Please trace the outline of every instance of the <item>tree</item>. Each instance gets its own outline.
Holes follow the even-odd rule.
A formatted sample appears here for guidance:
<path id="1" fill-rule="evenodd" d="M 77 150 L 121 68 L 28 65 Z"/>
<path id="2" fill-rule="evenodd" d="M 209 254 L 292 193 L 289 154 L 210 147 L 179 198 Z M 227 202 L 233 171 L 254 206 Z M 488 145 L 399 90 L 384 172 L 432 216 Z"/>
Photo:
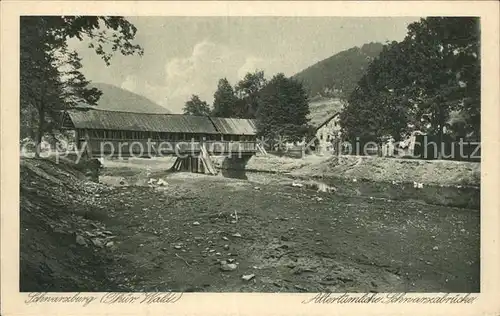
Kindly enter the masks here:
<path id="1" fill-rule="evenodd" d="M 406 132 L 408 117 L 408 101 L 403 94 L 399 93 L 400 87 L 404 87 L 409 83 L 404 74 L 408 66 L 407 61 L 407 47 L 402 43 L 393 42 L 384 46 L 379 56 L 369 66 L 367 72 L 360 80 L 357 86 L 347 99 L 347 103 L 340 115 L 340 123 L 345 137 L 350 140 L 358 140 L 362 142 L 379 141 L 385 136 L 392 136 L 396 141 Z"/>
<path id="2" fill-rule="evenodd" d="M 35 140 L 36 150 L 36 155 L 39 156 L 41 139 L 45 133 L 52 133 L 57 126 L 61 110 L 69 108 L 79 103 L 84 103 L 88 105 L 95 105 L 102 93 L 96 88 L 86 88 L 89 82 L 81 72 L 81 60 L 77 53 L 68 49 L 67 40 L 75 37 L 80 40 L 87 38 L 91 40 L 89 46 L 95 49 L 96 54 L 100 55 L 108 66 L 114 52 L 118 50 L 125 55 L 138 54 L 142 55 L 142 49 L 137 45 L 131 44 L 136 32 L 136 28 L 122 17 L 72 16 L 22 16 L 20 26 L 20 93 L 21 137 L 30 137 Z"/>
<path id="3" fill-rule="evenodd" d="M 301 141 L 309 129 L 308 120 L 309 108 L 307 94 L 301 83 L 294 79 L 287 78 L 281 73 L 274 76 L 262 90 L 259 94 L 259 104 L 257 114 L 257 128 L 259 136 L 262 136 L 271 140 L 294 141 Z"/>
<path id="4" fill-rule="evenodd" d="M 410 59 L 411 65 L 408 74 L 410 81 L 417 84 L 406 87 L 405 92 L 417 105 L 416 118 L 427 121 L 431 126 L 431 132 L 438 134 L 438 142 L 442 142 L 444 128 L 451 112 L 456 110 L 466 112 L 469 119 L 468 125 L 471 131 L 479 135 L 480 131 L 480 30 L 479 19 L 474 17 L 431 17 L 409 25 L 409 32 L 405 39 L 412 47 Z"/>
<path id="5" fill-rule="evenodd" d="M 247 73 L 243 79 L 238 82 L 235 88 L 236 93 L 240 100 L 243 100 L 243 102 L 239 102 L 240 106 L 239 113 L 240 111 L 239 117 L 248 118 L 255 118 L 257 110 L 259 103 L 259 93 L 266 84 L 266 80 L 264 76 L 264 72 L 256 70 L 255 72 L 251 73 Z"/>
<path id="6" fill-rule="evenodd" d="M 479 135 L 480 101 L 479 19 L 470 17 L 451 18 L 447 17 L 440 18 L 430 17 L 411 24 L 408 28 L 408 34 L 401 43 L 394 42 L 385 46 L 379 57 L 374 60 L 348 99 L 349 103 L 341 115 L 341 125 L 345 135 L 349 135 L 351 139 L 356 136 L 375 140 L 387 135 L 399 138 L 409 131 L 409 126 L 430 126 L 426 132 L 438 134 L 438 142 L 442 142 L 444 127 L 452 111 L 467 112 L 468 128 Z"/>
<path id="7" fill-rule="evenodd" d="M 238 112 L 236 107 L 238 100 L 232 87 L 226 78 L 221 78 L 218 83 L 218 88 L 214 95 L 214 98 L 212 115 L 218 117 L 238 117 Z"/>
<path id="8" fill-rule="evenodd" d="M 184 114 L 188 115 L 201 116 L 206 116 L 210 115 L 210 108 L 206 101 L 201 101 L 199 97 L 196 95 L 192 95 L 191 99 L 185 103 L 185 105 L 183 109 Z"/>

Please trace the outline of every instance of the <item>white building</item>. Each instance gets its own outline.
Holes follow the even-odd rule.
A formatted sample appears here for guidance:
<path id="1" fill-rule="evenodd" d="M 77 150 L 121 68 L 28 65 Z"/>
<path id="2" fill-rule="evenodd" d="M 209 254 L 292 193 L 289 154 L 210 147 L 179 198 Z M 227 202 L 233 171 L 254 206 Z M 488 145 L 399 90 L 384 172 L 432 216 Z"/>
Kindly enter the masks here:
<path id="1" fill-rule="evenodd" d="M 324 154 L 328 152 L 335 152 L 339 148 L 333 148 L 337 146 L 335 146 L 336 140 L 340 140 L 340 132 L 339 117 L 339 113 L 335 113 L 322 122 L 316 129 L 317 146 L 316 151 L 320 155 Z"/>

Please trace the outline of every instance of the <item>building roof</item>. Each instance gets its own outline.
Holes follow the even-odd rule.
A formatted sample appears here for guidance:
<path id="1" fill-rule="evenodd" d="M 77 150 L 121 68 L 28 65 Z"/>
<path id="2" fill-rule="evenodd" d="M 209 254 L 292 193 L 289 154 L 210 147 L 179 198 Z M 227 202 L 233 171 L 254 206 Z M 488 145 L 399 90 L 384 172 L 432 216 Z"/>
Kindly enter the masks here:
<path id="1" fill-rule="evenodd" d="M 215 127 L 221 134 L 236 135 L 256 135 L 257 131 L 256 132 L 256 127 L 255 120 L 249 119 L 227 118 L 214 117 L 210 117 Z"/>
<path id="2" fill-rule="evenodd" d="M 340 114 L 338 113 L 334 113 L 336 114 L 330 115 L 326 120 L 325 119 L 322 123 L 315 127 L 317 131 L 319 129 L 330 122 L 332 120 Z"/>
<path id="3" fill-rule="evenodd" d="M 333 115 L 340 112 L 344 106 L 344 102 L 340 99 L 324 98 L 315 98 L 310 101 L 309 106 L 310 112 L 308 116 L 310 120 L 310 124 L 316 128 L 323 126 L 325 122 L 325 118 L 331 119 Z"/>
<path id="4" fill-rule="evenodd" d="M 195 116 L 175 114 L 160 114 L 140 113 L 112 111 L 93 109 L 76 109 L 65 112 L 66 116 L 63 123 L 65 127 L 72 127 L 80 129 L 94 129 L 113 130 L 136 131 L 166 132 L 175 133 L 188 133 L 219 134 L 209 118 L 205 116 Z"/>
<path id="5" fill-rule="evenodd" d="M 177 114 L 163 114 L 141 113 L 114 111 L 102 110 L 94 108 L 87 108 L 80 107 L 63 112 L 62 128 L 91 129 L 158 132 L 179 133 L 208 134 L 243 135 L 256 135 L 255 123 L 254 120 L 211 117 L 205 116 L 197 116 Z"/>

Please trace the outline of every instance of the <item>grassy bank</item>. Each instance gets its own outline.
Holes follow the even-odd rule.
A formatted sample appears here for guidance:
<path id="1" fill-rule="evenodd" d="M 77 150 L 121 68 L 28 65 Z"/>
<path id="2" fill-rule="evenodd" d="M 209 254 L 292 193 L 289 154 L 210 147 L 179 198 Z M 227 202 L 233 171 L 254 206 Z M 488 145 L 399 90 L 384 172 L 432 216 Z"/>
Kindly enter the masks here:
<path id="1" fill-rule="evenodd" d="M 338 178 L 364 180 L 379 182 L 393 182 L 409 183 L 416 182 L 428 185 L 443 186 L 480 186 L 480 163 L 451 161 L 437 161 L 413 160 L 377 157 L 345 156 L 307 156 L 302 159 L 297 159 L 285 157 L 270 156 L 254 156 L 243 166 L 244 170 L 280 173 L 286 173 L 296 177 L 327 178 Z M 223 158 L 217 158 L 217 165 L 221 168 L 226 168 L 232 164 L 222 164 Z"/>

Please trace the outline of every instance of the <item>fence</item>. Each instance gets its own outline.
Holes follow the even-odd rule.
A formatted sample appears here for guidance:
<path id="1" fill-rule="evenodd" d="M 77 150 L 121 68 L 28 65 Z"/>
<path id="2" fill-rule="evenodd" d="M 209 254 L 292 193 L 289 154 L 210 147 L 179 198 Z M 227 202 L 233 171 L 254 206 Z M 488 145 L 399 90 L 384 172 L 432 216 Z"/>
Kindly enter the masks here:
<path id="1" fill-rule="evenodd" d="M 431 135 L 417 135 L 415 140 L 414 155 L 416 158 L 429 160 L 436 159 L 467 161 L 480 162 L 481 151 L 480 141 L 464 141 L 463 138 L 454 141 L 447 139 L 441 142 L 441 146 L 439 146 L 438 136 Z M 441 157 L 439 157 L 439 151 L 441 151 Z"/>
<path id="2" fill-rule="evenodd" d="M 463 139 L 453 140 L 448 137 L 444 137 L 444 139 L 439 146 L 438 136 L 433 135 L 416 135 L 413 148 L 396 148 L 392 146 L 386 146 L 386 144 L 377 144 L 373 142 L 362 142 L 358 141 L 349 143 L 349 145 L 342 148 L 341 153 L 347 155 L 379 156 L 395 157 L 413 159 L 421 159 L 430 160 L 437 159 L 463 161 L 480 162 L 481 158 L 481 147 L 479 141 L 464 141 Z"/>

